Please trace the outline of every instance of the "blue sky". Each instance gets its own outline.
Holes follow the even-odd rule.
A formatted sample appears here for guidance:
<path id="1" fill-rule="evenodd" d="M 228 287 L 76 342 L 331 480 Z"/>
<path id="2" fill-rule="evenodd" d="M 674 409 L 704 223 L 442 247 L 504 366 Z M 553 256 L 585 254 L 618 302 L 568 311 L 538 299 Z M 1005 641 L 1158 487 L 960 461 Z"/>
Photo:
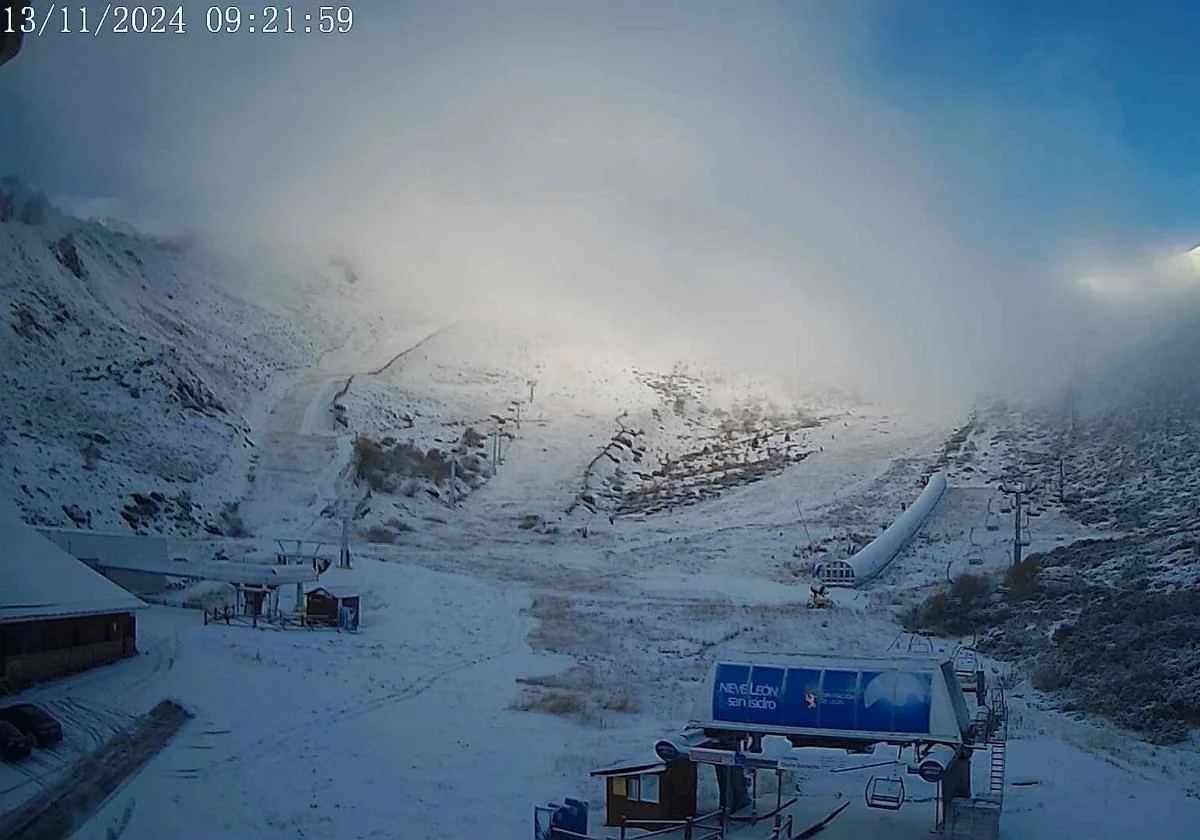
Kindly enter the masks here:
<path id="1" fill-rule="evenodd" d="M 980 2 L 923 1 L 870 4 L 870 44 L 859 57 L 866 84 L 886 90 L 909 103 L 917 119 L 929 118 L 928 142 L 960 172 L 964 191 L 977 182 L 1018 230 L 1025 232 L 1039 225 L 1064 231 L 1062 217 L 1074 215 L 1082 226 L 1120 238 L 1200 241 L 1200 173 L 1196 146 L 1200 135 L 1200 8 L 1187 0 L 1071 0 Z M 993 120 L 974 121 L 971 103 L 1008 119 L 1011 133 L 988 137 L 999 128 Z"/>

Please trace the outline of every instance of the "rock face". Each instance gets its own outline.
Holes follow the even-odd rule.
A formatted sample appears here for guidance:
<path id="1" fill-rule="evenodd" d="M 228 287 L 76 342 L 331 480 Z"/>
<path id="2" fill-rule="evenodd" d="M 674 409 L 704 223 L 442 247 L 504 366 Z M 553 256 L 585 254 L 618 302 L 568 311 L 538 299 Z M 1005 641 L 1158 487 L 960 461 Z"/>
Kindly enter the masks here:
<path id="1" fill-rule="evenodd" d="M 73 241 L 69 235 L 58 240 L 54 247 L 54 253 L 59 262 L 66 268 L 78 279 L 85 279 L 87 275 Z"/>
<path id="2" fill-rule="evenodd" d="M 18 223 L 30 226 L 42 226 L 61 216 L 43 193 L 33 190 L 16 176 L 0 177 L 0 223 Z"/>
<path id="3" fill-rule="evenodd" d="M 75 219 L 55 208 L 45 197 L 12 177 L 0 179 L 0 360 L 0 447 L 5 469 L 17 490 L 13 497 L 28 520 L 42 525 L 192 535 L 211 527 L 225 533 L 238 528 L 222 514 L 222 502 L 236 502 L 246 481 L 250 449 L 245 411 L 260 400 L 273 377 L 312 367 L 321 355 L 345 342 L 353 326 L 370 325 L 380 317 L 362 312 L 341 268 L 318 262 L 279 272 L 210 251 L 196 239 L 143 236 L 125 227 Z"/>

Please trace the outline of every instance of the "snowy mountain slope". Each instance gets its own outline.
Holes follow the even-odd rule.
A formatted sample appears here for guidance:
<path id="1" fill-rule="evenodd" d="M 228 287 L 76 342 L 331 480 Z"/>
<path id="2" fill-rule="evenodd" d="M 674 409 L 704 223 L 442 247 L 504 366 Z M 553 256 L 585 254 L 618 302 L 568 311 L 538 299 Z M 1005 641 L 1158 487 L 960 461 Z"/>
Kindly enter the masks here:
<path id="1" fill-rule="evenodd" d="M 129 837 L 244 836 L 526 836 L 530 804 L 573 793 L 603 807 L 603 788 L 586 773 L 603 762 L 639 752 L 682 722 L 713 659 L 747 651 L 882 651 L 897 637 L 901 615 L 951 573 L 1004 570 L 1008 519 L 994 492 L 999 480 L 1035 463 L 1052 490 L 1061 425 L 1043 410 L 984 409 L 957 431 L 845 400 L 772 390 L 748 376 L 648 360 L 593 335 L 478 322 L 431 324 L 384 313 L 338 265 L 261 270 L 187 243 L 162 242 L 60 218 L 39 226 L 2 224 L 5 387 L 55 406 L 53 412 L 6 399 L 4 467 L 16 466 L 27 518 L 64 519 L 55 506 L 72 499 L 97 527 L 122 527 L 126 492 L 147 492 L 137 511 L 148 515 L 183 487 L 202 508 L 180 524 L 160 515 L 142 531 L 244 527 L 260 535 L 336 532 L 336 512 L 356 513 L 354 571 L 332 570 L 321 582 L 363 594 L 362 634 L 204 625 L 196 612 L 155 606 L 140 620 L 142 657 L 30 691 L 69 721 L 70 743 L 19 772 L 0 767 L 3 806 L 47 781 L 142 705 L 167 692 L 197 709 L 198 723 L 115 796 L 77 836 L 104 837 L 129 812 Z M 1071 719 L 1060 696 L 1031 685 L 1039 637 L 1069 664 L 1083 654 L 1052 634 L 1064 617 L 1097 638 L 1097 624 L 1118 629 L 1129 649 L 1164 655 L 1138 635 L 1113 604 L 1085 622 L 1074 609 L 1096 589 L 1057 590 L 1050 575 L 1042 599 L 1011 603 L 995 673 L 1004 672 L 1015 709 L 1005 829 L 1015 837 L 1177 836 L 1196 819 L 1194 756 L 1182 749 L 1140 747 L 1132 737 Z M 1046 552 L 1147 507 L 1125 527 L 1147 546 L 1163 524 L 1157 502 L 1181 518 L 1187 511 L 1188 413 L 1150 409 L 1146 416 L 1110 414 L 1071 450 L 1082 504 L 1106 506 L 1085 530 L 1044 490 L 1030 507 L 1031 550 Z M 947 466 L 953 486 L 922 535 L 866 591 L 838 591 L 831 611 L 807 610 L 806 558 L 882 528 L 919 489 L 922 474 Z M 931 821 L 923 806 L 885 817 L 861 806 L 864 773 L 848 773 L 845 755 L 824 756 L 786 781 L 803 785 L 798 821 L 839 797 L 855 804 L 827 833 L 834 836 L 924 837 Z M 1128 585 L 1129 543 L 1081 544 L 1046 565 L 1101 572 L 1108 586 Z M 356 469 L 358 436 L 407 457 L 388 460 L 377 490 Z M 454 508 L 441 469 L 453 452 L 483 467 L 458 486 Z M 747 462 L 790 444 L 806 456 L 741 480 Z M 1114 441 L 1131 448 L 1138 428 L 1159 430 L 1130 450 L 1127 476 L 1114 481 Z M 492 476 L 485 435 L 495 426 L 503 433 L 503 459 Z M 1177 701 L 1191 684 L 1144 683 Z M 79 431 L 92 435 L 94 470 L 86 470 Z M 639 508 L 621 507 L 653 486 L 665 492 Z M 686 505 L 683 499 L 699 484 L 721 490 Z M 1114 699 L 1147 697 L 1100 682 Z M 1088 800 L 1063 779 L 1086 777 Z M 1163 480 L 1139 477 L 1158 458 Z M 597 503 L 568 508 L 590 488 Z M 914 803 L 933 790 L 913 779 Z M 623 425 L 642 433 L 614 445 Z M 716 791 L 706 775 L 700 792 L 708 803 Z M 977 543 L 985 563 L 966 562 Z M 69 231 L 75 257 L 58 245 Z M 697 469 L 661 472 L 682 460 Z"/>
<path id="2" fill-rule="evenodd" d="M 988 506 L 969 492 L 1004 461 L 1003 441 L 975 440 L 975 467 L 946 447 L 947 429 L 857 406 L 809 433 L 814 453 L 783 471 L 694 505 L 646 516 L 562 515 L 581 485 L 586 465 L 610 442 L 619 413 L 671 416 L 662 394 L 639 378 L 637 360 L 595 361 L 586 343 L 575 362 L 556 339 L 515 340 L 511 331 L 453 326 L 374 377 L 369 361 L 400 351 L 359 335 L 302 375 L 289 375 L 257 404 L 256 477 L 240 511 L 258 527 L 299 527 L 325 497 L 302 499 L 317 475 L 349 499 L 360 489 L 337 483 L 341 447 L 356 434 L 411 436 L 421 447 L 452 447 L 470 422 L 482 426 L 526 394 L 531 368 L 537 380 L 534 401 L 503 425 L 512 433 L 500 471 L 451 508 L 441 499 L 374 492 L 359 526 L 408 516 L 417 527 L 386 546 L 355 540 L 355 571 L 333 570 L 322 582 L 356 588 L 364 596 L 363 632 L 356 636 L 204 625 L 193 612 L 154 607 L 142 622 L 145 656 L 31 693 L 72 717 L 80 734 L 158 694 L 169 693 L 196 707 L 200 724 L 121 790 L 76 836 L 103 838 L 132 806 L 128 836 L 186 837 L 203 825 L 205 836 L 445 836 L 524 837 L 531 805 L 569 794 L 590 799 L 598 820 L 604 789 L 586 773 L 606 761 L 638 752 L 681 723 L 713 658 L 743 651 L 882 651 L 895 637 L 907 590 L 928 590 Z M 1017 692 L 1025 716 L 1011 743 L 1010 773 L 1027 787 L 1010 788 L 1006 828 L 1023 836 L 1117 837 L 1132 824 L 1130 792 L 1176 814 L 1158 837 L 1197 813 L 1189 795 L 1180 752 L 1165 750 L 1136 769 L 1116 761 L 1136 751 L 1119 733 L 1100 743 L 1023 685 Z M 783 573 L 796 545 L 881 527 L 941 457 L 951 461 L 958 491 L 928 534 L 865 593 L 838 593 L 834 611 L 809 611 L 806 579 Z M 855 802 L 845 822 L 829 827 L 830 836 L 924 837 L 929 827 L 927 808 L 908 808 L 898 820 L 862 807 L 863 773 L 838 773 L 849 761 L 839 754 L 786 780 L 804 785 L 797 820 L 821 811 L 837 797 Z M 1046 768 L 1084 772 L 1102 801 L 1085 810 Z M 708 428 L 663 422 L 661 447 L 694 447 Z M 525 513 L 554 514 L 595 528 L 520 528 Z M 12 798 L 37 783 L 22 776 L 0 786 Z M 934 791 L 913 779 L 912 797 L 921 802 Z M 445 815 L 466 802 L 466 813 L 448 829 Z M 706 775 L 700 793 L 710 802 L 716 787 Z M 39 781 L 57 769 L 38 766 Z M 345 405 L 345 427 L 333 405 Z"/>
<path id="3" fill-rule="evenodd" d="M 801 398 L 785 409 L 765 396 L 766 386 L 745 373 L 699 369 L 681 362 L 659 374 L 627 348 L 617 347 L 601 333 L 554 331 L 542 325 L 504 325 L 476 320 L 449 325 L 384 371 L 355 376 L 337 400 L 345 426 L 369 440 L 368 464 L 359 463 L 358 478 L 375 492 L 359 526 L 387 540 L 387 529 L 408 530 L 413 520 L 428 516 L 465 521 L 502 515 L 533 529 L 583 526 L 595 516 L 662 512 L 668 505 L 657 496 L 687 504 L 772 475 L 803 458 L 803 432 L 821 422 L 808 411 L 845 411 L 826 394 Z M 492 436 L 499 435 L 501 463 L 494 472 Z M 456 462 L 456 492 L 450 493 L 450 461 Z M 674 393 L 683 381 L 691 395 Z M 672 469 L 681 459 L 692 468 Z"/>
<path id="4" fill-rule="evenodd" d="M 349 337 L 352 326 L 375 322 L 336 266 L 308 266 L 306 274 L 263 277 L 257 267 L 214 255 L 194 243 L 131 235 L 52 213 L 40 224 L 23 224 L 17 219 L 0 225 L 0 353 L 5 399 L 0 407 L 5 469 L 26 519 L 37 524 L 84 525 L 99 529 L 188 534 L 228 528 L 221 520 L 221 505 L 244 480 L 244 463 L 253 447 L 249 419 L 281 374 L 309 367 Z"/>
<path id="5" fill-rule="evenodd" d="M 1184 331 L 1152 343 L 1103 376 L 1092 376 L 1074 401 L 1081 410 L 1043 402 L 1001 403 L 979 410 L 951 461 L 960 474 L 969 469 L 995 491 L 1003 482 L 1033 484 L 1021 516 L 1027 561 L 1014 572 L 1002 561 L 993 582 L 957 585 L 927 601 L 911 617 L 917 624 L 945 632 L 978 634 L 984 648 L 1021 666 L 1036 688 L 1051 692 L 1052 702 L 1073 714 L 1101 714 L 1156 743 L 1190 742 L 1200 715 L 1195 699 L 1200 662 L 1190 641 L 1200 618 L 1200 504 L 1200 393 L 1196 386 L 1196 333 Z M 1001 496 L 996 534 L 1011 533 L 1013 511 Z M 985 546 L 994 540 L 986 531 L 978 542 Z"/>

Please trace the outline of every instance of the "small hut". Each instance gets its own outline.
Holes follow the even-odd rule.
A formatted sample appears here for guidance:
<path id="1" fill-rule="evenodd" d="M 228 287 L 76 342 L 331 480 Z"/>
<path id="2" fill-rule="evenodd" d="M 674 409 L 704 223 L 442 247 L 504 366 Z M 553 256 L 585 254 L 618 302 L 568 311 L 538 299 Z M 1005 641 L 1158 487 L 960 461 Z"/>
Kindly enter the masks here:
<path id="1" fill-rule="evenodd" d="M 624 825 L 632 828 L 659 829 L 663 826 L 650 823 L 640 825 L 638 821 L 657 821 L 684 820 L 697 814 L 697 765 L 690 761 L 677 761 L 669 763 L 654 760 L 646 762 L 626 762 L 593 771 L 590 776 L 606 779 L 606 810 L 605 825 L 612 827 Z"/>
<path id="2" fill-rule="evenodd" d="M 308 625 L 336 627 L 352 630 L 358 630 L 360 611 L 360 595 L 325 586 L 320 586 L 307 591 L 305 599 L 305 620 Z"/>

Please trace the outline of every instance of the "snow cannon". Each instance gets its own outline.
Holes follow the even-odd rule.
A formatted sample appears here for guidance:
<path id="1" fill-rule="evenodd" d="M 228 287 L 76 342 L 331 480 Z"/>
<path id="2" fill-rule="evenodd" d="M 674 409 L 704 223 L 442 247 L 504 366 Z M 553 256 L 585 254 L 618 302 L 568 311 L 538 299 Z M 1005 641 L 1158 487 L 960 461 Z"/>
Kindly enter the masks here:
<path id="1" fill-rule="evenodd" d="M 26 20 L 32 21 L 32 4 L 21 0 L 0 0 L 0 65 L 5 64 L 16 56 L 22 47 L 23 30 Z"/>
<path id="2" fill-rule="evenodd" d="M 810 596 L 809 607 L 813 609 L 827 609 L 833 607 L 833 600 L 828 591 L 827 585 L 818 579 L 814 581 L 810 587 Z"/>
<path id="3" fill-rule="evenodd" d="M 889 526 L 877 537 L 865 546 L 844 559 L 830 559 L 822 563 L 814 571 L 815 576 L 830 586 L 856 587 L 879 574 L 916 535 L 942 498 L 947 487 L 946 473 L 939 472 L 932 475 L 918 498 Z"/>

